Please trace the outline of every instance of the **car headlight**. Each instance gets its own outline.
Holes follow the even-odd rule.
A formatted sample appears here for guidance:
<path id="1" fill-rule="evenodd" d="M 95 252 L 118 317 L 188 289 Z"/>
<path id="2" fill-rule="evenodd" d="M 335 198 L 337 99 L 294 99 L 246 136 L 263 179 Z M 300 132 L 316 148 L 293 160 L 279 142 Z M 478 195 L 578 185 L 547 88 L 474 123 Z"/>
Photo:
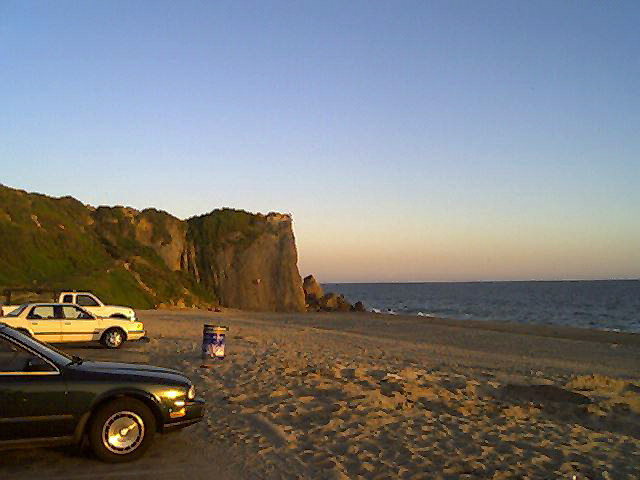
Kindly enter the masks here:
<path id="1" fill-rule="evenodd" d="M 187 393 L 187 397 L 190 401 L 191 400 L 195 399 L 196 395 L 196 392 L 194 384 L 193 386 L 192 384 Z"/>
<path id="2" fill-rule="evenodd" d="M 168 399 L 173 400 L 184 396 L 184 390 L 178 389 L 170 389 L 162 393 L 162 396 Z"/>

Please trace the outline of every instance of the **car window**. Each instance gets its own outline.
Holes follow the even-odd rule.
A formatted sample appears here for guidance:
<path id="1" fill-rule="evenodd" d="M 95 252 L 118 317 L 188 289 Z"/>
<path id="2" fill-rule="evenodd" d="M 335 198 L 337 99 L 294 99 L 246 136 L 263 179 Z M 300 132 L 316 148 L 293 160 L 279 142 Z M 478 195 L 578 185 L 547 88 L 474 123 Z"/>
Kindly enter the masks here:
<path id="1" fill-rule="evenodd" d="M 72 357 L 66 353 L 49 344 L 10 328 L 6 328 L 4 332 L 6 336 L 17 338 L 19 342 L 45 356 L 49 359 L 62 364 L 68 363 L 68 361 L 72 360 Z M 0 338 L 4 338 L 1 334 Z"/>
<path id="2" fill-rule="evenodd" d="M 0 337 L 0 373 L 5 373 L 20 372 L 22 373 L 38 371 L 38 372 L 55 371 L 55 369 L 41 358 L 18 345 L 4 338 Z"/>
<path id="3" fill-rule="evenodd" d="M 79 308 L 75 306 L 64 306 L 62 307 L 65 319 L 89 319 L 94 318 L 86 312 Z"/>
<path id="4" fill-rule="evenodd" d="M 28 316 L 29 319 L 55 319 L 56 317 L 53 305 L 43 305 L 41 306 L 35 306 L 31 311 Z"/>
<path id="5" fill-rule="evenodd" d="M 63 296 L 63 298 L 62 302 L 65 303 L 74 303 L 73 301 L 73 297 L 71 294 L 67 294 Z"/>
<path id="6" fill-rule="evenodd" d="M 76 303 L 81 306 L 97 306 L 99 305 L 91 296 L 87 295 L 77 295 L 77 299 Z"/>
<path id="7" fill-rule="evenodd" d="M 20 315 L 28 306 L 30 304 L 22 304 L 17 308 L 4 316 L 8 317 L 16 317 Z"/>

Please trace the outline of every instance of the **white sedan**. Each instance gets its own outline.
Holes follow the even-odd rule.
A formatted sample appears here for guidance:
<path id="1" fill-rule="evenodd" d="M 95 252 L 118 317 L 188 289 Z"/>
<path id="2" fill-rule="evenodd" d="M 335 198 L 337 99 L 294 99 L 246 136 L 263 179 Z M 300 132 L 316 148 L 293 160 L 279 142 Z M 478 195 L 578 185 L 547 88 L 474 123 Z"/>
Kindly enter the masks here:
<path id="1" fill-rule="evenodd" d="M 2 317 L 2 321 L 15 329 L 41 340 L 50 343 L 85 342 L 98 341 L 108 348 L 119 348 L 125 341 L 141 340 L 145 335 L 144 324 L 136 320 L 109 317 L 107 318 L 97 317 L 88 312 L 78 305 L 58 303 L 21 304 L 17 309 Z"/>

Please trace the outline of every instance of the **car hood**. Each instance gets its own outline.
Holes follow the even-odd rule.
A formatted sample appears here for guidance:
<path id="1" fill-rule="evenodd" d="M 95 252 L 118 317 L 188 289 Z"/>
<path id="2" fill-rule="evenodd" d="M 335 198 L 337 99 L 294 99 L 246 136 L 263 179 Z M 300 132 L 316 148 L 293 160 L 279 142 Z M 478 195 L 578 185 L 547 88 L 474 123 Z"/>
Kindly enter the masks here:
<path id="1" fill-rule="evenodd" d="M 167 380 L 179 381 L 180 383 L 189 382 L 188 378 L 181 372 L 177 370 L 162 367 L 140 364 L 132 364 L 112 362 L 89 361 L 85 360 L 80 365 L 74 365 L 75 369 L 89 372 L 104 373 L 118 375 L 118 374 L 127 375 L 139 375 L 149 377 L 161 378 Z"/>

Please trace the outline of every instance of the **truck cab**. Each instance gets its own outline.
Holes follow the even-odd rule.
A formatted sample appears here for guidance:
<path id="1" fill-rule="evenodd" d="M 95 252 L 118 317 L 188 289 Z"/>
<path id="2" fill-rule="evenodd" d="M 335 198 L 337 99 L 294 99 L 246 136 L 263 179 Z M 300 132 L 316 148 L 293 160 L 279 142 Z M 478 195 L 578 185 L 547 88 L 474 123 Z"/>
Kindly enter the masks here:
<path id="1" fill-rule="evenodd" d="M 122 318 L 136 321 L 136 316 L 134 310 L 128 307 L 105 305 L 97 296 L 90 292 L 80 291 L 64 291 L 59 294 L 58 302 L 62 303 L 79 305 L 98 317 L 103 317 Z"/>
<path id="2" fill-rule="evenodd" d="M 67 303 L 76 304 L 83 307 L 93 307 L 104 306 L 104 304 L 100 301 L 98 297 L 89 292 L 63 292 L 60 294 L 59 303 Z"/>

